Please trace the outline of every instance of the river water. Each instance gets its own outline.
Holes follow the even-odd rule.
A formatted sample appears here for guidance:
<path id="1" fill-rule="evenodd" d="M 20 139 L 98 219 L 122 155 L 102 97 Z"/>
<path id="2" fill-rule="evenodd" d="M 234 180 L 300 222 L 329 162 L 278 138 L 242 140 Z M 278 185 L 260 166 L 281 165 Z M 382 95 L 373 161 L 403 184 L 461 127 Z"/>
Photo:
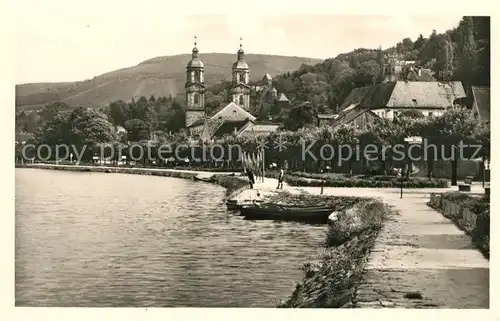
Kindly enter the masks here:
<path id="1" fill-rule="evenodd" d="M 216 185 L 173 178 L 136 175 L 56 171 L 36 169 L 16 169 L 16 225 L 15 274 L 16 306 L 41 306 L 190 307 L 275 307 L 278 300 L 288 297 L 303 275 L 300 269 L 303 262 L 317 253 L 325 238 L 325 227 L 289 222 L 247 221 L 226 211 L 222 204 L 226 189 Z"/>

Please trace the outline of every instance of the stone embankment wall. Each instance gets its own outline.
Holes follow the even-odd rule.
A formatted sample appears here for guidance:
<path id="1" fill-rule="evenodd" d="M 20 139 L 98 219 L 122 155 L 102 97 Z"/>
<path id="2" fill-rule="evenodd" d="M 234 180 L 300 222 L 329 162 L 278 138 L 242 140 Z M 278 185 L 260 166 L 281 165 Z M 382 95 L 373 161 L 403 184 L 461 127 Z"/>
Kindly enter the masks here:
<path id="1" fill-rule="evenodd" d="M 490 201 L 488 196 L 481 197 L 458 193 L 431 193 L 428 205 L 440 212 L 446 217 L 450 219 L 461 229 L 471 236 L 474 243 L 485 256 L 489 259 L 490 213 L 489 207 Z"/>

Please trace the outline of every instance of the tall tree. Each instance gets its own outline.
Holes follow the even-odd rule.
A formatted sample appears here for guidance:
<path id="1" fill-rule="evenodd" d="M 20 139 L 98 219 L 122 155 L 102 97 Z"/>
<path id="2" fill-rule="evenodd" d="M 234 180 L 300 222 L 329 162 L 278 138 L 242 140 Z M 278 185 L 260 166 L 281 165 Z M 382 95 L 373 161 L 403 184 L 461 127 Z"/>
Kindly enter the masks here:
<path id="1" fill-rule="evenodd" d="M 458 27 L 459 32 L 461 41 L 459 45 L 460 51 L 460 56 L 458 62 L 457 77 L 468 86 L 471 85 L 476 84 L 477 80 L 476 74 L 477 70 L 477 48 L 475 39 L 474 34 L 474 26 L 473 17 L 463 17 Z"/>
<path id="2" fill-rule="evenodd" d="M 413 45 L 413 49 L 417 50 L 421 50 L 426 41 L 422 34 L 420 34 L 416 41 L 415 41 Z"/>
<path id="3" fill-rule="evenodd" d="M 451 180 L 453 185 L 457 185 L 457 179 L 458 163 L 460 155 L 459 144 L 465 144 L 474 143 L 474 137 L 477 137 L 479 132 L 481 129 L 481 123 L 474 115 L 472 110 L 465 108 L 453 108 L 434 120 L 433 126 L 435 126 L 436 140 L 439 144 L 447 153 L 448 157 L 455 156 L 451 158 L 452 166 L 452 175 Z"/>
<path id="4" fill-rule="evenodd" d="M 292 130 L 296 130 L 303 127 L 307 125 L 314 125 L 316 120 L 315 116 L 317 112 L 311 103 L 306 103 L 294 106 L 290 111 L 287 118 L 284 121 L 284 125 L 286 129 Z"/>

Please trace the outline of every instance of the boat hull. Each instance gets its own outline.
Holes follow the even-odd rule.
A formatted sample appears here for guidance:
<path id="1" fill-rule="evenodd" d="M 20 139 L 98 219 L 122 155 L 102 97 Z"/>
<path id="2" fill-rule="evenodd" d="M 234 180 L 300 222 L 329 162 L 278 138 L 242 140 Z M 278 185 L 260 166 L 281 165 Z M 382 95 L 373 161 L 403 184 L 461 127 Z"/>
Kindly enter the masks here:
<path id="1" fill-rule="evenodd" d="M 286 206 L 288 207 L 280 206 L 242 206 L 240 211 L 242 216 L 250 220 L 266 220 L 289 221 L 314 222 L 319 223 L 327 223 L 330 215 L 334 210 L 333 208 L 325 207 L 302 207 Z"/>
<path id="2" fill-rule="evenodd" d="M 255 204 L 255 203 L 259 203 L 263 201 L 253 200 L 255 201 L 244 201 L 240 202 L 229 200 L 225 203 L 228 210 L 233 211 L 241 210 L 242 207 L 247 206 L 251 206 Z"/>

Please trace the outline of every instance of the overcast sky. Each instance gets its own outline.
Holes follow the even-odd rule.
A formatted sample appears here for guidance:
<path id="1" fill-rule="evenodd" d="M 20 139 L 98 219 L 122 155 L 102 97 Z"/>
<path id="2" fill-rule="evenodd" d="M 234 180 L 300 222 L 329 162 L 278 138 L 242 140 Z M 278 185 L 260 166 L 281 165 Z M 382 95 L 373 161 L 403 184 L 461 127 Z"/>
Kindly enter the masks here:
<path id="1" fill-rule="evenodd" d="M 174 11 L 169 1 L 125 1 L 87 0 L 83 1 L 31 0 L 19 0 L 15 3 L 17 14 L 15 21 L 16 31 L 16 83 L 55 81 L 71 81 L 87 79 L 109 71 L 134 65 L 149 58 L 190 52 L 193 46 L 193 36 L 197 36 L 200 53 L 209 52 L 236 53 L 239 46 L 239 38 L 243 36 L 243 47 L 247 53 L 258 53 L 323 58 L 328 58 L 360 47 L 371 48 L 392 46 L 405 37 L 415 38 L 421 33 L 428 36 L 434 28 L 439 32 L 452 28 L 458 24 L 461 15 L 445 16 L 390 16 L 372 15 L 368 16 L 340 15 L 259 15 L 258 12 L 273 12 L 273 10 L 255 10 L 247 15 L 185 15 Z"/>

